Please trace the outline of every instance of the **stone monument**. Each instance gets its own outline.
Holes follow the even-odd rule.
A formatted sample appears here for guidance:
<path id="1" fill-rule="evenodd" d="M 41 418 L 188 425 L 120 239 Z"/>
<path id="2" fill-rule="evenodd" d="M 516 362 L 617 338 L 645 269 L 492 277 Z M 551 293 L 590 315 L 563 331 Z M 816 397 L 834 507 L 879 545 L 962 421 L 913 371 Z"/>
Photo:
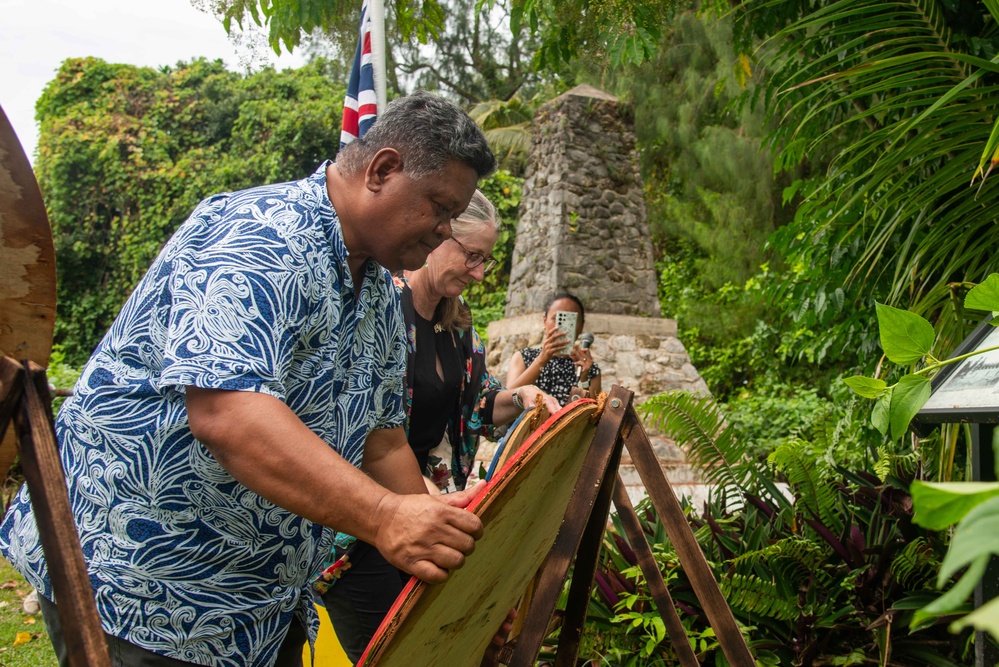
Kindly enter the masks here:
<path id="1" fill-rule="evenodd" d="M 581 298 L 587 310 L 584 330 L 594 335 L 593 357 L 602 370 L 603 389 L 619 384 L 635 392 L 637 401 L 669 389 L 684 389 L 708 394 L 708 389 L 678 339 L 676 321 L 661 317 L 653 255 L 634 134 L 632 107 L 604 92 L 583 84 L 540 107 L 535 117 L 504 318 L 488 326 L 488 364 L 498 378 L 505 378 L 510 358 L 520 348 L 540 345 L 543 333 L 543 310 L 554 293 L 567 290 Z M 649 429 L 661 463 L 678 494 L 702 496 L 703 491 L 679 448 Z M 634 500 L 645 493 L 625 450 L 620 471 Z"/>

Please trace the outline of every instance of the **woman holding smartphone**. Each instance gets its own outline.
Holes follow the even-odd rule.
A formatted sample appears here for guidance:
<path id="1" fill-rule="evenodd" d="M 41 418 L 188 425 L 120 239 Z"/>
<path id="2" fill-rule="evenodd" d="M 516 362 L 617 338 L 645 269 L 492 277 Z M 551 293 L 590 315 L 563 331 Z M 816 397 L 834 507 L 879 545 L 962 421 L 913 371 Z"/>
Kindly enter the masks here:
<path id="1" fill-rule="evenodd" d="M 547 306 L 544 315 L 545 336 L 541 348 L 525 348 L 515 353 L 511 359 L 506 380 L 506 388 L 513 388 L 533 384 L 543 391 L 553 396 L 564 406 L 569 402 L 572 387 L 577 386 L 587 391 L 590 397 L 600 394 L 600 368 L 594 363 L 589 349 L 573 344 L 584 326 L 585 310 L 579 298 L 566 292 L 554 294 Z M 559 312 L 576 314 L 576 327 L 571 337 L 557 326 Z"/>

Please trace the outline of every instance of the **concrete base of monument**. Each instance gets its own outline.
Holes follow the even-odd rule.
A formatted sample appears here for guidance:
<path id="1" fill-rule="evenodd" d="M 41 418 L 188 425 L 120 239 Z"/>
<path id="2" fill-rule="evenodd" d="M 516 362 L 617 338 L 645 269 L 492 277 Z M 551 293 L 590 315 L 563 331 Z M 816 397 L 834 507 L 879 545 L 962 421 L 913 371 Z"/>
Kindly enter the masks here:
<path id="1" fill-rule="evenodd" d="M 686 350 L 678 338 L 676 321 L 671 319 L 595 313 L 587 313 L 583 330 L 594 335 L 594 342 L 590 348 L 594 359 L 601 369 L 603 391 L 608 391 L 615 383 L 635 392 L 635 404 L 640 405 L 645 399 L 668 390 L 683 390 L 701 394 L 710 394 L 707 386 L 691 362 Z M 536 347 L 541 344 L 543 333 L 543 312 L 494 321 L 488 325 L 487 361 L 491 371 L 501 382 L 505 381 L 510 359 L 516 351 L 526 347 Z M 674 443 L 646 425 L 647 432 L 667 477 L 679 496 L 706 497 L 706 493 L 695 472 L 686 462 L 682 450 Z M 619 471 L 634 503 L 646 493 L 625 449 Z M 487 468 L 493 452 L 485 453 L 491 443 L 482 442 L 480 457 L 485 459 Z"/>

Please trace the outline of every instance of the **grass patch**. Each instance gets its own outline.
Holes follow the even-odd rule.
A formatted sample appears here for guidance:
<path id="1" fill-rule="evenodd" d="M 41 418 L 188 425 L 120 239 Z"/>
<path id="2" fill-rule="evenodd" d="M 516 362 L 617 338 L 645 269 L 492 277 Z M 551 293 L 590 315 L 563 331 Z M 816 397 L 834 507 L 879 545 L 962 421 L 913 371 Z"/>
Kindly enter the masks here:
<path id="1" fill-rule="evenodd" d="M 40 613 L 34 616 L 23 613 L 22 606 L 24 598 L 31 592 L 32 588 L 16 570 L 4 559 L 0 558 L 0 667 L 57 667 L 57 660 Z M 15 645 L 19 633 L 26 633 L 31 640 Z M 25 635 L 21 635 L 21 640 L 25 640 Z"/>

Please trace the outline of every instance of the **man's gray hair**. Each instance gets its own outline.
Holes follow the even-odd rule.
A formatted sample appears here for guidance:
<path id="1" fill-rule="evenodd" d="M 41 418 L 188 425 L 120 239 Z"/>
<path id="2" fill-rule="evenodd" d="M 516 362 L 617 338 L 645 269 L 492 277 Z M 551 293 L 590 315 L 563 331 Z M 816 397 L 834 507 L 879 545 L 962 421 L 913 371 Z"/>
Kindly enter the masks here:
<path id="1" fill-rule="evenodd" d="M 403 158 L 404 171 L 410 178 L 418 179 L 441 171 L 450 160 L 458 160 L 475 170 L 480 179 L 495 171 L 496 161 L 480 128 L 460 107 L 436 95 L 423 91 L 417 91 L 411 95 L 393 100 L 363 137 L 350 143 L 337 154 L 336 165 L 343 175 L 354 175 L 363 170 L 378 151 L 384 148 L 395 148 Z"/>

